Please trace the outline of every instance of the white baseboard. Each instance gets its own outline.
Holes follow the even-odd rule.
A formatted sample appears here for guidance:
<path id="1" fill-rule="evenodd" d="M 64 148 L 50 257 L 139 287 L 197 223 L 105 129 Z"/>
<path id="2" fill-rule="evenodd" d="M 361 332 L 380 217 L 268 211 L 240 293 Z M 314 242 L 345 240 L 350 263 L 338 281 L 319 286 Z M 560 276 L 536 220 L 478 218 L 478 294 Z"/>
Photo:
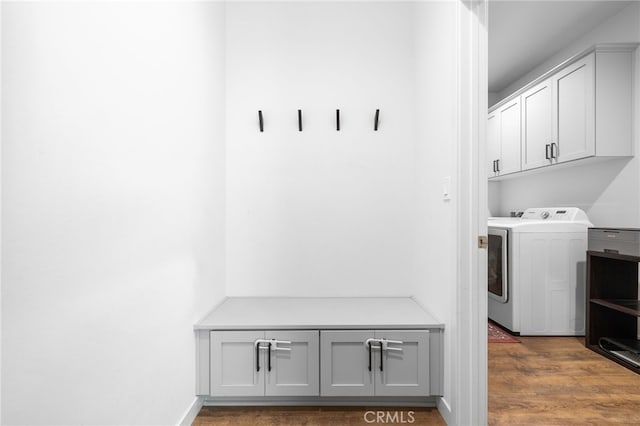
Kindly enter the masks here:
<path id="1" fill-rule="evenodd" d="M 450 406 L 443 396 L 437 400 L 437 408 L 447 425 L 454 425 L 455 423 L 453 418 L 453 414 Z"/>
<path id="2" fill-rule="evenodd" d="M 408 398 L 378 398 L 320 397 L 257 397 L 253 398 L 249 397 L 239 398 L 223 397 L 212 399 L 204 399 L 204 406 L 221 407 L 244 406 L 280 406 L 284 407 L 295 406 L 322 406 L 381 407 L 435 407 L 436 403 L 435 399 L 422 397 Z"/>
<path id="3" fill-rule="evenodd" d="M 178 424 L 180 426 L 190 426 L 194 421 L 203 406 L 204 400 L 201 396 L 194 399 L 194 400 L 183 416 Z"/>

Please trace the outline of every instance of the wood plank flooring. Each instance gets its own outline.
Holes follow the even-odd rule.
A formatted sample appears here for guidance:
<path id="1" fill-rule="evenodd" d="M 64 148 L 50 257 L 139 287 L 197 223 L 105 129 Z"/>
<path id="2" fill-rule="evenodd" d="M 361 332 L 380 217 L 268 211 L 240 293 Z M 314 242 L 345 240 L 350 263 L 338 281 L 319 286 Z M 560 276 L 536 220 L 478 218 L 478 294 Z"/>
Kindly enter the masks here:
<path id="1" fill-rule="evenodd" d="M 583 338 L 569 337 L 519 337 L 522 343 L 503 343 L 489 344 L 489 386 L 488 401 L 490 425 L 540 424 L 545 425 L 577 425 L 640 424 L 640 376 L 609 360 L 585 348 Z"/>
<path id="2" fill-rule="evenodd" d="M 609 360 L 585 348 L 583 338 L 567 337 L 520 337 L 521 343 L 499 343 L 489 344 L 489 387 L 488 404 L 490 425 L 581 425 L 640 424 L 640 376 Z M 408 411 L 414 411 L 415 425 L 445 425 L 436 408 L 346 407 L 204 407 L 193 424 L 197 426 L 218 426 L 327 425 L 367 425 L 364 416 L 367 411 L 377 411 L 404 412 L 404 419 L 408 421 Z"/>
<path id="3" fill-rule="evenodd" d="M 376 422 L 377 411 L 381 411 L 387 424 L 442 425 L 446 425 L 436 408 L 368 407 L 203 407 L 192 426 L 264 426 L 297 425 L 320 426 L 344 426 L 378 424 L 385 424 L 385 422 Z M 390 417 L 386 417 L 388 412 Z"/>

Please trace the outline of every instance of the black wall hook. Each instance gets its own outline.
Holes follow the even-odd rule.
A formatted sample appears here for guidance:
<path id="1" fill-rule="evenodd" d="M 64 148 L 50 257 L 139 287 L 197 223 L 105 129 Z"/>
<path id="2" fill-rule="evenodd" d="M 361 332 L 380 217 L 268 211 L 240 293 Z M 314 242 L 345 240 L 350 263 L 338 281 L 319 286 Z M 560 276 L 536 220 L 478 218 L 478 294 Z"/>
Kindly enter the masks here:
<path id="1" fill-rule="evenodd" d="M 260 132 L 262 132 L 264 131 L 264 127 L 262 111 L 260 109 L 258 112 L 259 124 L 259 128 Z"/>
<path id="2" fill-rule="evenodd" d="M 301 133 L 302 129 L 302 110 L 300 109 L 298 109 L 298 129 Z"/>
<path id="3" fill-rule="evenodd" d="M 374 131 L 376 131 L 378 130 L 379 116 L 379 109 L 376 109 L 374 123 Z"/>
<path id="4" fill-rule="evenodd" d="M 336 130 L 339 131 L 340 131 L 340 110 L 338 109 L 336 109 Z"/>

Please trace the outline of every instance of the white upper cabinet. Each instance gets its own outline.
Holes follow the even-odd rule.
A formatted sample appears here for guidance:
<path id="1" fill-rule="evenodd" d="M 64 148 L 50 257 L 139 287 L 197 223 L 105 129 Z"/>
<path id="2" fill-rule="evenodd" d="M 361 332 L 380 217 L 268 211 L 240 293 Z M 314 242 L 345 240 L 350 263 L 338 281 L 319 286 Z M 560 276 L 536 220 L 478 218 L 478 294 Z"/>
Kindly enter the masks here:
<path id="1" fill-rule="evenodd" d="M 548 79 L 524 92 L 521 97 L 522 105 L 522 169 L 525 170 L 539 167 L 551 164 L 551 146 L 553 134 L 552 89 L 551 79 Z"/>
<path id="2" fill-rule="evenodd" d="M 513 101 L 506 104 L 500 109 L 501 151 L 501 155 L 498 164 L 498 173 L 502 175 L 516 172 L 521 170 L 521 118 L 520 99 L 516 97 Z"/>
<path id="3" fill-rule="evenodd" d="M 633 126 L 633 87 L 634 83 L 633 64 L 634 54 L 637 44 L 612 44 L 597 46 L 557 67 L 490 109 L 487 133 L 488 143 L 489 177 L 499 177 L 505 174 L 590 158 L 633 156 L 632 130 Z M 516 104 L 521 112 L 517 125 L 519 137 L 513 137 L 516 126 L 513 113 Z M 516 156 L 514 145 L 518 146 L 518 166 L 514 164 Z M 501 158 L 497 167 L 495 161 L 497 157 Z M 498 139 L 500 150 L 497 154 Z"/>
<path id="4" fill-rule="evenodd" d="M 487 172 L 489 177 L 497 176 L 496 165 L 496 159 L 499 158 L 501 149 L 500 130 L 500 120 L 498 111 L 493 111 L 488 114 L 487 131 L 487 149 L 486 153 L 488 161 L 488 167 Z"/>
<path id="5" fill-rule="evenodd" d="M 552 77 L 554 93 L 554 124 L 554 136 L 550 150 L 552 162 L 564 162 L 594 156 L 595 152 L 595 110 L 594 87 L 595 83 L 594 66 L 595 52 L 591 54 L 564 69 Z"/>
<path id="6" fill-rule="evenodd" d="M 520 98 L 515 98 L 489 114 L 487 131 L 488 145 L 488 172 L 490 177 L 499 176 L 521 171 L 521 123 Z"/>

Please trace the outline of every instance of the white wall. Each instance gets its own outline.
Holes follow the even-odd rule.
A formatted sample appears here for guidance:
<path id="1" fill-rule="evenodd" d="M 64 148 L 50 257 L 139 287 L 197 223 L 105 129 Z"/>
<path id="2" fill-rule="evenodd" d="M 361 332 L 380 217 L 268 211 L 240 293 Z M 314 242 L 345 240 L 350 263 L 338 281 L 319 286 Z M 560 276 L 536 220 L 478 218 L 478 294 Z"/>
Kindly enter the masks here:
<path id="1" fill-rule="evenodd" d="M 456 317 L 457 202 L 456 193 L 458 120 L 456 58 L 459 2 L 233 3 L 69 3 L 6 3 L 2 19 L 3 52 L 2 267 L 3 424 L 175 424 L 193 400 L 195 369 L 192 324 L 225 295 L 340 296 L 412 295 L 447 325 L 445 395 L 455 411 L 456 373 Z M 453 200 L 441 200 L 441 181 L 450 175 Z M 265 112 L 265 133 L 257 132 L 257 109 Z M 381 108 L 380 131 L 372 132 L 374 109 Z M 296 111 L 304 109 L 304 132 L 296 130 Z M 342 131 L 334 131 L 335 108 L 342 110 Z"/>
<path id="2" fill-rule="evenodd" d="M 461 7 L 454 2 L 423 2 L 418 5 L 414 14 L 416 33 L 416 111 L 417 121 L 415 162 L 418 184 L 415 188 L 415 197 L 417 201 L 416 244 L 413 252 L 416 268 L 416 279 L 413 293 L 417 301 L 446 323 L 445 344 L 445 371 L 444 396 L 448 404 L 452 404 L 456 366 L 454 362 L 456 350 L 455 340 L 456 320 L 456 289 L 457 217 L 458 195 L 455 190 L 459 186 L 456 180 L 457 170 L 458 100 L 457 96 L 458 80 L 457 72 L 458 34 L 456 8 Z M 451 200 L 443 200 L 443 180 L 446 176 L 450 178 Z"/>
<path id="3" fill-rule="evenodd" d="M 238 3 L 227 5 L 227 254 L 228 258 L 227 287 L 229 296 L 343 296 L 410 295 L 415 277 L 413 258 L 415 235 L 416 192 L 414 115 L 415 111 L 415 68 L 413 15 L 415 4 L 383 2 L 326 2 Z M 258 132 L 257 112 L 260 108 L 265 115 L 265 133 Z M 376 108 L 380 108 L 380 131 L 373 132 L 373 116 Z M 297 108 L 303 109 L 304 121 L 303 133 L 297 130 Z M 341 109 L 341 131 L 335 131 L 335 109 Z"/>
<path id="4" fill-rule="evenodd" d="M 2 249 L 2 424 L 176 424 L 194 399 L 194 352 L 193 323 L 224 295 L 224 128 L 223 5 L 215 3 L 75 2 L 67 3 L 4 3 L 2 21 L 2 145 Z"/>
<path id="5" fill-rule="evenodd" d="M 532 207 L 555 206 L 577 206 L 586 211 L 591 221 L 597 226 L 626 227 L 640 227 L 640 136 L 640 122 L 636 119 L 635 146 L 636 158 L 611 161 L 559 170 L 553 169 L 534 175 L 501 182 L 498 186 L 490 185 L 490 203 L 493 215 L 508 215 L 508 211 Z M 596 43 L 613 42 L 640 42 L 640 3 L 635 2 L 593 30 L 505 89 L 501 94 L 502 98 L 506 96 L 564 60 Z M 636 50 L 636 115 L 640 108 L 640 52 Z"/>

